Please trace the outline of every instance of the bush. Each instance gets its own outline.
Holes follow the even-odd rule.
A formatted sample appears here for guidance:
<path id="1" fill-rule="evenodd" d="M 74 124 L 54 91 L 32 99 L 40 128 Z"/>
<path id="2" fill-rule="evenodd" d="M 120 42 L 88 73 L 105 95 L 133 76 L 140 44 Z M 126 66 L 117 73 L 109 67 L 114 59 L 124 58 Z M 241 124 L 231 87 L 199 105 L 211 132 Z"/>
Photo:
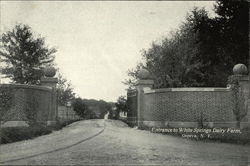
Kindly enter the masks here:
<path id="1" fill-rule="evenodd" d="M 73 108 L 73 109 L 77 114 L 77 115 L 81 117 L 85 117 L 88 111 L 89 111 L 87 106 L 86 106 L 81 98 L 76 98 L 73 102 L 72 104 Z"/>
<path id="2" fill-rule="evenodd" d="M 43 135 L 49 134 L 53 131 L 59 130 L 68 125 L 76 121 L 77 120 L 73 120 L 69 121 L 59 122 L 57 124 L 49 126 L 44 126 L 40 125 L 25 127 L 11 127 L 1 128 L 0 135 L 0 144 L 4 144 L 9 143 L 20 141 L 30 139 Z"/>

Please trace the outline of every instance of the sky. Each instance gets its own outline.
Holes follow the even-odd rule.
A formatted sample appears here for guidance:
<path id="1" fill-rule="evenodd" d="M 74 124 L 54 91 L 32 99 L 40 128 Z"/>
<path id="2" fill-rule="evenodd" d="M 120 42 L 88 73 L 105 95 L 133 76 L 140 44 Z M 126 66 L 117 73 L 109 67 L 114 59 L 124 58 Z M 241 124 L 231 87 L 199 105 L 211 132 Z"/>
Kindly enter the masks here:
<path id="1" fill-rule="evenodd" d="M 13 28 L 17 23 L 28 24 L 35 33 L 45 37 L 46 45 L 57 48 L 55 63 L 63 75 L 72 85 L 77 96 L 87 99 L 93 99 L 109 101 L 116 101 L 119 96 L 126 95 L 126 86 L 121 82 L 128 78 L 127 73 L 128 69 L 134 68 L 138 62 L 142 61 L 140 51 L 149 48 L 153 41 L 159 41 L 168 35 L 170 31 L 175 31 L 184 20 L 187 13 L 192 10 L 194 6 L 199 7 L 204 7 L 213 16 L 213 10 L 214 1 L 91 1 L 0 1 L 0 26 L 1 34 Z"/>

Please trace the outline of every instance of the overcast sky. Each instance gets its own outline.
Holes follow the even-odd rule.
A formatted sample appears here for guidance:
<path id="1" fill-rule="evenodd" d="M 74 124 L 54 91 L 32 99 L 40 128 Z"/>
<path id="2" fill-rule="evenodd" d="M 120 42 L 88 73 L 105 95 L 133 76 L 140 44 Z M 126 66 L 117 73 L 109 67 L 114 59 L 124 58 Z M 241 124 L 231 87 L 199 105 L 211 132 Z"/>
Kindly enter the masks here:
<path id="1" fill-rule="evenodd" d="M 92 2 L 88 1 L 42 1 L 38 2 L 26 1 L 0 1 L 1 15 L 0 21 L 1 27 L 1 34 L 14 27 L 16 23 L 28 24 L 37 33 L 46 38 L 46 44 L 57 49 L 55 62 L 60 69 L 62 74 L 71 82 L 77 95 L 83 98 L 102 99 L 108 101 L 115 101 L 121 95 L 126 95 L 126 86 L 121 83 L 127 76 L 127 70 L 135 67 L 137 62 L 141 61 L 140 50 L 148 48 L 153 41 L 158 41 L 167 36 L 170 31 L 176 29 L 185 18 L 186 14 L 195 6 L 200 7 L 204 7 L 213 14 L 212 10 L 214 1 L 150 1 L 131 1 L 127 2 L 123 1 L 111 1 L 107 2 L 96 1 Z"/>

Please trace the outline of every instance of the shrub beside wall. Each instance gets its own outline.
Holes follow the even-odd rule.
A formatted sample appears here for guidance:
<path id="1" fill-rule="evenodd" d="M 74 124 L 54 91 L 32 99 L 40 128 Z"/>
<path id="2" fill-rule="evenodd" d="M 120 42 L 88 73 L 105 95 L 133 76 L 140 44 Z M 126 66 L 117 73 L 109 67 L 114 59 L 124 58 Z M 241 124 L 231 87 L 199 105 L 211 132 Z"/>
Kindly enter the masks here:
<path id="1" fill-rule="evenodd" d="M 13 103 L 13 97 L 14 95 L 12 90 L 10 89 L 12 88 L 0 88 L 0 121 L 4 120 L 4 118 L 7 113 L 7 112 L 11 107 Z"/>
<path id="2" fill-rule="evenodd" d="M 49 134 L 54 131 L 59 130 L 68 125 L 78 120 L 68 120 L 70 121 L 59 122 L 56 124 L 50 126 L 38 125 L 31 126 L 27 127 L 11 127 L 1 128 L 0 135 L 0 144 L 5 144 L 20 141 L 30 139 L 43 135 Z"/>

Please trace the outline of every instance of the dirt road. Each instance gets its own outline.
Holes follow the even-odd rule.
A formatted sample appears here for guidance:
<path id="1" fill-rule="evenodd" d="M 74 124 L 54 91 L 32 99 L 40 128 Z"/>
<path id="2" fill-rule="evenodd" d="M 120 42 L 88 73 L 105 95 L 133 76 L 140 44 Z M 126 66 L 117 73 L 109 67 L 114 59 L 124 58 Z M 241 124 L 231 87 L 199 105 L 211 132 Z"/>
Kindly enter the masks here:
<path id="1" fill-rule="evenodd" d="M 35 139 L 8 144 L 0 146 L 0 164 L 5 165 L 12 165 L 16 164 L 29 165 L 37 164 L 42 165 L 72 165 L 76 164 L 85 165 L 171 165 L 206 165 L 213 166 L 224 165 L 245 166 L 250 165 L 250 146 L 246 146 L 218 143 L 207 143 L 198 141 L 194 141 L 177 137 L 158 134 L 127 127 L 125 124 L 119 121 L 107 120 L 88 120 L 74 123 L 62 130 L 54 132 L 51 134 L 39 137 Z"/>

